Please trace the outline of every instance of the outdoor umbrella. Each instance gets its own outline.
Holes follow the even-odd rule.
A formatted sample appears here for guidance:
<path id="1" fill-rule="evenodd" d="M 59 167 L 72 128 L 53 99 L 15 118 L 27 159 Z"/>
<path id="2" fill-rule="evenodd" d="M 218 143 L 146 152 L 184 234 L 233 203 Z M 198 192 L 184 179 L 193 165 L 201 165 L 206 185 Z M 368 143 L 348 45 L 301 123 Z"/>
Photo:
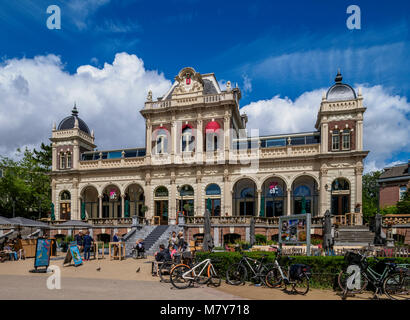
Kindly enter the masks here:
<path id="1" fill-rule="evenodd" d="M 211 235 L 211 228 L 210 213 L 211 205 L 211 201 L 208 197 L 207 202 L 207 207 L 204 216 L 204 230 L 203 249 L 205 251 L 209 251 L 213 249 L 214 245 L 213 239 Z"/>
<path id="2" fill-rule="evenodd" d="M 80 220 L 69 220 L 65 222 L 57 225 L 55 225 L 51 228 L 56 229 L 68 229 L 72 231 L 80 229 L 91 229 L 93 226 Z"/>
<path id="3" fill-rule="evenodd" d="M 49 225 L 48 224 L 43 222 L 25 218 L 23 217 L 17 217 L 9 219 L 11 221 L 16 225 L 20 227 L 25 227 L 34 228 L 45 229 L 49 228 Z"/>
<path id="4" fill-rule="evenodd" d="M 253 217 L 251 217 L 250 226 L 250 246 L 253 246 L 255 243 L 255 218 Z"/>
<path id="5" fill-rule="evenodd" d="M 2 216 L 0 216 L 0 227 L 3 228 L 8 229 L 14 226 L 16 224 L 13 222 L 9 220 L 11 219 L 8 219 Z"/>
<path id="6" fill-rule="evenodd" d="M 332 228 L 331 215 L 329 210 L 326 210 L 324 217 L 324 224 L 323 229 L 324 227 L 323 234 L 324 232 L 323 241 L 323 247 L 325 250 L 330 249 L 330 245 L 333 241 L 331 232 Z"/>

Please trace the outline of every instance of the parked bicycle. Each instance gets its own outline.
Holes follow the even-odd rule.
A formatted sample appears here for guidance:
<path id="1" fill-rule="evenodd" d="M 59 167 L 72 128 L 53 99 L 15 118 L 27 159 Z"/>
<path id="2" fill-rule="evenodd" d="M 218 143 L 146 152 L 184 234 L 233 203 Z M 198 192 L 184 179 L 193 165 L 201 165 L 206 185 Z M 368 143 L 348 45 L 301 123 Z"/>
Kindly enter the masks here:
<path id="1" fill-rule="evenodd" d="M 187 288 L 195 283 L 202 284 L 209 284 L 217 287 L 221 285 L 221 278 L 216 271 L 210 259 L 209 258 L 193 265 L 192 267 L 185 264 L 179 264 L 172 268 L 170 276 L 170 280 L 172 284 L 175 288 L 182 289 Z"/>
<path id="2" fill-rule="evenodd" d="M 345 253 L 345 260 L 349 267 L 339 273 L 338 280 L 339 287 L 343 290 L 342 299 L 346 299 L 349 293 L 362 293 L 370 282 L 375 289 L 373 297 L 377 298 L 379 294 L 384 294 L 389 298 L 393 300 L 410 300 L 410 270 L 406 264 L 397 264 L 391 261 L 395 259 L 379 259 L 375 257 L 376 265 L 371 267 L 366 256 L 359 253 L 351 252 Z"/>
<path id="3" fill-rule="evenodd" d="M 266 274 L 265 282 L 268 287 L 275 288 L 280 287 L 284 284 L 284 291 L 288 291 L 288 286 L 292 287 L 290 293 L 294 293 L 304 295 L 308 293 L 310 286 L 311 269 L 310 266 L 302 264 L 291 264 L 288 268 L 287 273 L 282 267 L 279 263 L 282 257 L 282 252 L 280 248 L 276 248 L 277 252 L 274 263 L 274 267 Z M 291 257 L 286 257 L 291 261 L 295 259 Z"/>
<path id="4" fill-rule="evenodd" d="M 263 255 L 260 259 L 256 259 L 248 257 L 242 251 L 242 256 L 241 260 L 237 263 L 233 264 L 229 267 L 226 272 L 226 279 L 229 284 L 234 285 L 238 285 L 245 284 L 245 282 L 248 278 L 249 273 L 248 271 L 249 269 L 251 275 L 250 280 L 251 280 L 257 283 L 261 283 L 265 284 L 265 280 L 266 274 L 275 266 L 271 263 L 266 263 L 266 259 L 267 255 Z"/>

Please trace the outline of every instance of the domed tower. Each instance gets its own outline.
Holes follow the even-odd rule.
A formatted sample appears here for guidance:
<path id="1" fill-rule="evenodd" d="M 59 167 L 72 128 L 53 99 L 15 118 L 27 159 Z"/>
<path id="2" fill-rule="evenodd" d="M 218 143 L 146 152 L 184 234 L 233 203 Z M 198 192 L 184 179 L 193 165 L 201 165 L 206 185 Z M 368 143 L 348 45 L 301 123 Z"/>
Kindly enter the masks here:
<path id="1" fill-rule="evenodd" d="M 52 160 L 52 171 L 65 171 L 78 169 L 78 165 L 80 158 L 80 154 L 86 151 L 91 151 L 96 147 L 94 144 L 94 132 L 91 133 L 87 125 L 78 115 L 78 111 L 75 104 L 72 111 L 72 115 L 65 118 L 60 122 L 57 128 L 53 124 L 52 137 L 50 140 L 52 141 L 52 149 L 53 155 Z"/>
<path id="2" fill-rule="evenodd" d="M 342 82 L 343 79 L 339 69 L 335 79 L 335 84 L 323 93 L 322 99 L 315 127 L 321 133 L 320 162 L 320 175 L 321 185 L 320 192 L 322 215 L 326 209 L 330 208 L 332 214 L 354 214 L 357 219 L 357 223 L 361 224 L 362 188 L 363 161 L 369 152 L 363 150 L 363 117 L 366 109 L 363 105 L 363 99 L 360 87 L 357 93 L 351 86 Z"/>
<path id="3" fill-rule="evenodd" d="M 349 151 L 363 151 L 363 115 L 366 109 L 363 105 L 363 99 L 360 88 L 357 94 L 351 86 L 342 82 L 343 79 L 339 69 L 334 83 L 334 85 L 328 89 L 327 93 L 323 93 L 322 100 L 315 127 L 321 132 L 321 153 L 337 153 Z"/>

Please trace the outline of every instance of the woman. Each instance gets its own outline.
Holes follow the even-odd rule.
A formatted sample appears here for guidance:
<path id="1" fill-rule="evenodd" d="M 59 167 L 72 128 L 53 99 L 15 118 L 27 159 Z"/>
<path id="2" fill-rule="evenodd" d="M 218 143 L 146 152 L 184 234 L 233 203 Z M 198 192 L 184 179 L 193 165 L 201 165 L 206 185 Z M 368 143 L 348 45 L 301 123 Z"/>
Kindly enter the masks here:
<path id="1" fill-rule="evenodd" d="M 177 238 L 178 239 L 177 242 L 178 251 L 182 252 L 186 250 L 186 243 L 183 236 L 183 232 L 179 232 Z"/>
<path id="2" fill-rule="evenodd" d="M 173 245 L 171 246 L 175 249 L 177 249 L 177 244 L 178 240 L 175 230 L 174 232 L 173 230 L 172 235 L 169 241 L 169 245 Z"/>

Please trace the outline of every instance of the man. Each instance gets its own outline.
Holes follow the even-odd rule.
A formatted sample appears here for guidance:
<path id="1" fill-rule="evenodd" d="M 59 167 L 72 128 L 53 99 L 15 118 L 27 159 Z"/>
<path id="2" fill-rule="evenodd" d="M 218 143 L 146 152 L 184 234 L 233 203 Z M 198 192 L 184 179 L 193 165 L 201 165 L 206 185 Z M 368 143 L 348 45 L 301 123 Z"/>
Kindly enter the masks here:
<path id="1" fill-rule="evenodd" d="M 120 238 L 119 240 L 118 234 L 119 233 L 115 232 L 113 238 L 113 242 L 119 242 Z M 116 244 L 114 247 L 114 257 L 118 256 L 118 247 Z"/>
<path id="2" fill-rule="evenodd" d="M 89 261 L 90 259 L 90 252 L 91 246 L 94 240 L 93 239 L 90 235 L 90 232 L 88 231 L 87 230 L 86 234 L 83 239 L 84 251 L 84 259 L 85 261 Z"/>
<path id="3" fill-rule="evenodd" d="M 156 261 L 159 262 L 161 262 L 171 260 L 171 256 L 168 249 L 165 249 L 165 248 L 164 244 L 160 244 L 159 249 L 161 249 L 157 252 L 156 252 L 154 256 Z"/>
<path id="4" fill-rule="evenodd" d="M 75 237 L 74 239 L 78 247 L 80 252 L 81 252 L 83 248 L 82 249 L 83 245 L 83 236 L 82 231 L 79 231 L 79 232 Z"/>

